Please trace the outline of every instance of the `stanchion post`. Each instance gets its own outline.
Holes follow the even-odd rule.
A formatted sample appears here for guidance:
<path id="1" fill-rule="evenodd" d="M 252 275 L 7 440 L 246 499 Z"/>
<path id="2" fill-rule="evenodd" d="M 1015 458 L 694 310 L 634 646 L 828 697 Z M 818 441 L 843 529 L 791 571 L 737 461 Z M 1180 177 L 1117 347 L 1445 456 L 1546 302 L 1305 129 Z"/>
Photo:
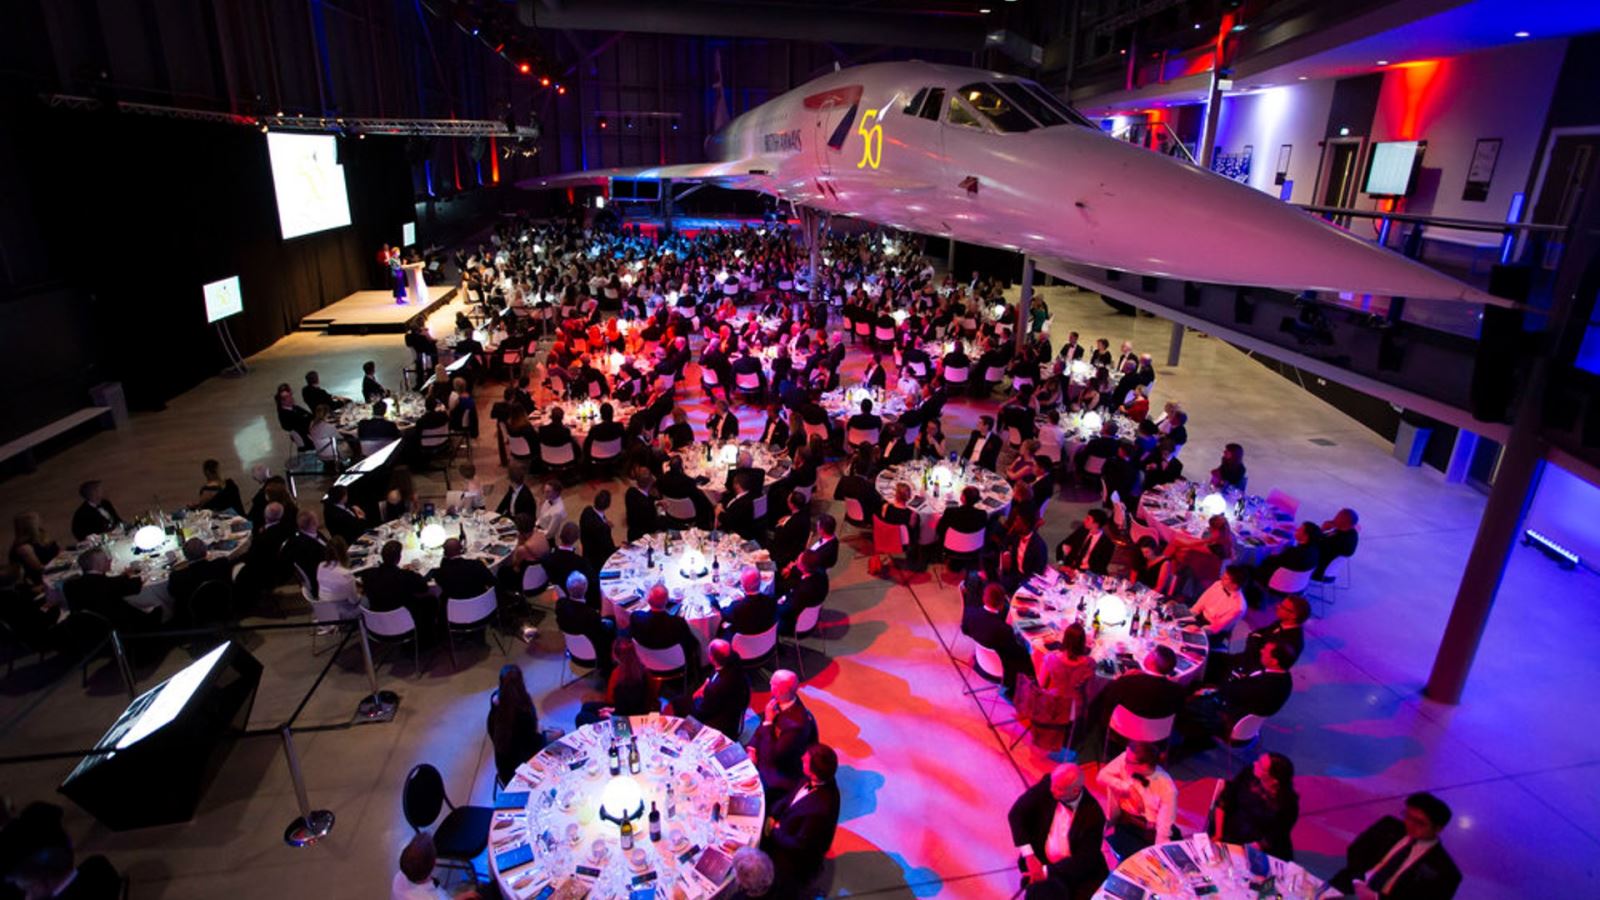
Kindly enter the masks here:
<path id="1" fill-rule="evenodd" d="M 118 631 L 114 629 L 110 632 L 111 642 L 119 673 L 123 679 L 131 700 L 137 697 L 137 691 L 132 672 L 131 666 L 128 661 L 125 650 Z"/>
<path id="2" fill-rule="evenodd" d="M 332 811 L 311 809 L 297 753 L 293 743 L 291 728 L 287 724 L 280 730 L 285 754 L 300 813 L 300 817 L 291 822 L 285 831 L 284 838 L 288 845 L 294 847 L 310 846 L 328 835 L 333 828 L 335 817 Z"/>
<path id="3" fill-rule="evenodd" d="M 390 722 L 395 716 L 399 701 L 398 695 L 391 691 L 380 691 L 372 656 L 368 632 L 363 618 L 356 618 L 365 670 L 368 678 L 371 693 L 358 703 L 357 722 Z"/>

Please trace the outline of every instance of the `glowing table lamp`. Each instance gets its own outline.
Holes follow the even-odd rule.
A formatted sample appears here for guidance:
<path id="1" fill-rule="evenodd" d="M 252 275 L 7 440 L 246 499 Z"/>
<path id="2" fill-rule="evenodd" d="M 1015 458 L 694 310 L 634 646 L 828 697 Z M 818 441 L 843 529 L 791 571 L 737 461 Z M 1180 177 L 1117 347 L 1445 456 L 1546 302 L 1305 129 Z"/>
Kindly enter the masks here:
<path id="1" fill-rule="evenodd" d="M 154 525 L 145 525 L 136 531 L 133 538 L 135 547 L 142 552 L 149 552 L 154 550 L 164 542 L 165 534 L 162 528 Z"/>
<path id="2" fill-rule="evenodd" d="M 425 549 L 436 549 L 442 546 L 448 538 L 448 534 L 443 526 L 437 523 L 431 523 L 423 527 L 419 541 Z"/>
<path id="3" fill-rule="evenodd" d="M 599 814 L 602 819 L 619 824 L 643 816 L 643 796 L 641 788 L 633 778 L 625 776 L 617 776 L 610 779 L 603 789 L 599 807 Z"/>
<path id="4" fill-rule="evenodd" d="M 1227 508 L 1227 502 L 1221 494 L 1213 493 L 1203 498 L 1198 505 L 1200 511 L 1207 516 L 1223 515 Z"/>

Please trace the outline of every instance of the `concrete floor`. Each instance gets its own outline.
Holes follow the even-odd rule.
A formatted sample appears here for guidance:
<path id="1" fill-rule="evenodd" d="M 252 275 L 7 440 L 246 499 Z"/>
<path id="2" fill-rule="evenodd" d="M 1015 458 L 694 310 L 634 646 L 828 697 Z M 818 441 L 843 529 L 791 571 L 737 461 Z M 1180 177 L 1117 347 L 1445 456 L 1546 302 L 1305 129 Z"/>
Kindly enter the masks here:
<path id="1" fill-rule="evenodd" d="M 1179 400 L 1191 413 L 1187 466 L 1208 470 L 1225 440 L 1241 441 L 1256 491 L 1278 487 L 1301 498 L 1305 517 L 1321 519 L 1347 504 L 1362 514 L 1363 538 L 1351 589 L 1318 606 L 1305 657 L 1295 669 L 1296 694 L 1265 730 L 1264 745 L 1296 760 L 1303 812 L 1294 836 L 1301 861 L 1318 874 L 1332 874 L 1350 837 L 1413 790 L 1433 790 L 1453 806 L 1457 817 L 1444 838 L 1467 876 L 1459 897 L 1600 896 L 1600 742 L 1592 725 L 1600 711 L 1592 636 L 1600 632 L 1600 583 L 1591 574 L 1562 572 L 1532 551 L 1516 551 L 1464 704 L 1442 707 L 1419 698 L 1484 499 L 1428 469 L 1406 469 L 1369 431 L 1221 342 L 1190 333 L 1180 367 L 1158 369 L 1154 401 Z M 808 641 L 805 699 L 840 756 L 844 807 L 831 881 L 834 896 L 1006 898 L 1017 885 L 1005 813 L 1014 797 L 1051 764 L 1026 742 L 1009 753 L 1014 728 L 991 729 L 979 704 L 963 693 L 958 597 L 925 572 L 903 587 L 871 576 L 847 539 L 825 615 L 827 642 Z M 403 698 L 396 721 L 297 736 L 312 805 L 338 814 L 333 836 L 312 849 L 288 850 L 280 836 L 297 811 L 280 741 L 268 736 L 239 742 L 189 824 L 122 833 L 111 832 L 68 804 L 69 827 L 83 853 L 105 853 L 133 879 L 133 898 L 276 898 L 312 890 L 331 899 L 381 897 L 409 831 L 400 814 L 400 784 L 416 762 L 436 764 L 456 802 L 485 802 L 492 793 L 492 766 L 482 722 L 502 654 L 493 645 L 466 650 L 456 672 L 442 651 L 415 673 L 408 658 L 380 666 L 379 679 Z M 190 500 L 199 483 L 199 460 L 214 455 L 243 486 L 251 463 L 280 463 L 285 446 L 272 418 L 271 389 L 315 366 L 335 393 L 356 393 L 363 359 L 394 374 L 408 357 L 398 336 L 352 337 L 294 334 L 252 359 L 247 378 L 210 380 L 168 405 L 57 454 L 34 473 L 0 483 L 0 516 L 35 509 L 63 534 L 82 478 L 101 477 L 123 513 Z M 127 698 L 113 670 L 96 668 L 85 691 L 74 671 L 46 684 L 49 668 L 23 665 L 0 686 L 0 756 L 89 747 L 122 710 Z M 250 726 L 271 729 L 291 713 L 329 657 L 312 657 L 306 633 L 273 631 L 243 638 L 266 667 Z M 1169 326 L 1159 319 L 1119 317 L 1092 295 L 1049 287 L 1057 344 L 1068 330 L 1135 344 L 1163 359 Z M 570 727 L 579 702 L 597 694 L 588 680 L 561 688 L 559 639 L 551 626 L 532 646 L 510 643 L 548 726 Z M 366 687 L 357 652 L 344 655 L 312 698 L 298 726 L 345 724 Z M 1178 766 L 1185 830 L 1196 827 L 1227 759 L 1217 751 Z M 71 761 L 0 766 L 0 792 L 20 803 L 50 798 Z M 1057 502 L 1044 529 L 1053 545 L 1083 513 L 1084 504 Z M 153 684 L 189 659 L 181 649 L 138 672 L 141 688 Z M 974 403 L 950 405 L 946 432 L 960 440 L 975 418 Z M 490 440 L 475 452 L 482 479 L 500 475 Z M 598 482 L 569 491 L 568 510 L 575 517 Z M 424 493 L 443 493 L 437 478 L 423 479 Z M 818 498 L 831 495 L 831 468 Z"/>

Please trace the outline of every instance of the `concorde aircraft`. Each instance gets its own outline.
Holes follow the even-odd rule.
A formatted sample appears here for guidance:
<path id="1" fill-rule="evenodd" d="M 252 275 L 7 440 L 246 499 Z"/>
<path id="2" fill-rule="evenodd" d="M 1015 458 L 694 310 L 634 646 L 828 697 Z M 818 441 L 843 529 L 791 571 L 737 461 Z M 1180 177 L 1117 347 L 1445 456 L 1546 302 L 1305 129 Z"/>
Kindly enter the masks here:
<path id="1" fill-rule="evenodd" d="M 1097 267 L 1202 282 L 1514 305 L 1375 245 L 1262 192 L 1189 164 L 1113 138 L 1033 81 L 981 70 L 918 62 L 892 62 L 837 70 L 745 112 L 707 140 L 708 163 L 602 170 L 531 179 L 524 187 L 555 187 L 625 177 L 704 181 L 766 193 L 808 207 L 910 230 Z"/>

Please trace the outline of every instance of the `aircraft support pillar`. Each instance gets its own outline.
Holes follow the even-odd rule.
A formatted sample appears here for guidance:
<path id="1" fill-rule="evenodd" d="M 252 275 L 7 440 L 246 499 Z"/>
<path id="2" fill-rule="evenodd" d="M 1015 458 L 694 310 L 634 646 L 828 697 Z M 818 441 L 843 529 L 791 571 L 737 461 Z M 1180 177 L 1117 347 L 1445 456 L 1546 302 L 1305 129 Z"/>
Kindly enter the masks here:
<path id="1" fill-rule="evenodd" d="M 1182 323 L 1174 321 L 1172 325 L 1166 366 L 1175 367 L 1179 364 L 1182 345 L 1186 328 Z"/>
<path id="2" fill-rule="evenodd" d="M 1197 158 L 1201 167 L 1207 170 L 1211 169 L 1215 141 L 1219 123 L 1222 92 L 1220 85 L 1222 64 L 1221 54 L 1218 52 L 1211 74 L 1199 150 Z"/>
<path id="3" fill-rule="evenodd" d="M 957 242 L 953 235 L 948 238 L 947 268 L 947 272 L 954 276 Z"/>
<path id="4" fill-rule="evenodd" d="M 1035 265 L 1031 256 L 1024 255 L 1023 268 L 1015 329 L 1015 348 L 1020 354 L 1026 342 L 1030 310 L 1034 292 Z"/>
<path id="5" fill-rule="evenodd" d="M 801 207 L 802 221 L 809 254 L 808 300 L 814 304 L 819 298 L 820 267 L 820 246 L 821 240 L 819 232 L 820 217 L 816 211 L 808 207 Z"/>

